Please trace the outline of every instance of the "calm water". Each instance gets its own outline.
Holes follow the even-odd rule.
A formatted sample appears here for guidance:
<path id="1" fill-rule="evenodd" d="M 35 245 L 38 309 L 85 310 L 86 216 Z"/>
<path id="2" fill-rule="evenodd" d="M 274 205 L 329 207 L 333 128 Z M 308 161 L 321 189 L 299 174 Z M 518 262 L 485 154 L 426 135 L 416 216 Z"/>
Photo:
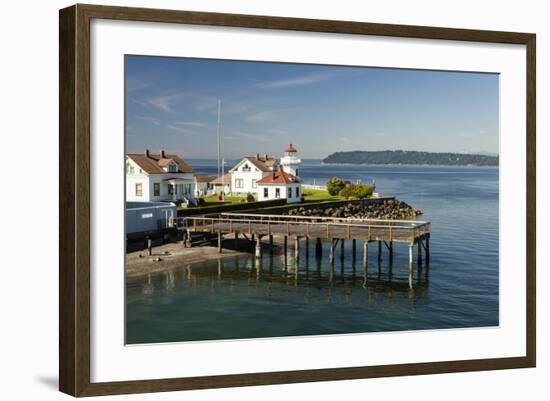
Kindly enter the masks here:
<path id="1" fill-rule="evenodd" d="M 351 242 L 346 243 L 346 257 L 342 262 L 337 252 L 333 272 L 328 265 L 328 249 L 324 250 L 322 261 L 316 260 L 313 245 L 307 260 L 303 251 L 297 269 L 290 246 L 286 267 L 283 255 L 270 256 L 267 251 L 259 264 L 251 257 L 228 258 L 199 265 L 183 266 L 178 270 L 127 282 L 127 343 L 137 343 L 349 333 L 384 331 L 493 326 L 499 323 L 498 288 L 498 168 L 484 168 L 373 166 L 324 166 L 316 161 L 303 161 L 300 173 L 304 181 L 320 183 L 333 176 L 376 182 L 377 191 L 384 195 L 392 195 L 422 210 L 425 214 L 419 218 L 433 222 L 430 245 L 431 257 L 429 270 L 415 268 L 412 290 L 408 286 L 407 245 L 394 245 L 394 265 L 390 266 L 385 250 L 381 265 L 377 263 L 376 246 L 371 245 L 368 279 L 364 282 L 359 245 L 357 267 L 354 271 L 351 253 Z M 210 167 L 203 161 L 190 161 L 198 174 L 215 174 L 215 162 Z"/>

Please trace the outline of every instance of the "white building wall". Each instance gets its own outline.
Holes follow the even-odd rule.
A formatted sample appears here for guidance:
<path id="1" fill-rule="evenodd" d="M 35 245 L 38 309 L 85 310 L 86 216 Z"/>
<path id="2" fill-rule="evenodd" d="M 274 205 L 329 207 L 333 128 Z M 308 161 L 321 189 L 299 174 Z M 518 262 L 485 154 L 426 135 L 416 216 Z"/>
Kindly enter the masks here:
<path id="1" fill-rule="evenodd" d="M 148 176 L 144 175 L 136 175 L 132 176 L 126 175 L 126 201 L 140 201 L 142 202 L 151 200 L 149 194 L 149 180 Z M 138 196 L 136 193 L 136 184 L 141 184 L 142 190 L 142 196 Z"/>
<path id="2" fill-rule="evenodd" d="M 238 164 L 236 170 L 231 173 L 231 186 L 233 195 L 245 195 L 249 193 L 257 196 L 258 192 L 258 184 L 254 188 L 253 181 L 254 180 L 258 181 L 270 173 L 264 173 L 250 162 L 246 161 Z M 242 187 L 237 187 L 238 180 L 242 180 Z M 250 171 L 246 171 L 245 165 L 248 165 Z"/>
<path id="3" fill-rule="evenodd" d="M 295 203 L 301 201 L 301 184 L 282 185 L 264 184 L 258 184 L 258 200 L 262 201 L 278 199 L 286 199 L 288 203 Z M 288 189 L 292 187 L 292 197 L 288 199 Z M 264 189 L 267 189 L 268 193 L 268 198 L 264 197 Z M 279 197 L 276 196 L 277 188 L 281 192 Z M 296 189 L 298 189 L 298 194 L 296 193 Z"/>
<path id="4" fill-rule="evenodd" d="M 131 159 L 127 159 L 126 180 L 126 201 L 157 201 L 178 200 L 184 197 L 190 198 L 194 198 L 195 191 L 194 174 L 190 173 L 172 173 L 148 175 L 134 162 Z M 170 178 L 184 179 L 184 181 L 179 183 L 177 194 L 169 195 L 169 184 L 165 180 Z M 142 185 L 142 196 L 137 196 L 135 188 L 137 183 Z M 160 187 L 160 193 L 156 197 L 154 191 L 155 183 L 158 183 Z M 184 192 L 185 188 L 180 185 L 187 185 L 187 193 Z"/>

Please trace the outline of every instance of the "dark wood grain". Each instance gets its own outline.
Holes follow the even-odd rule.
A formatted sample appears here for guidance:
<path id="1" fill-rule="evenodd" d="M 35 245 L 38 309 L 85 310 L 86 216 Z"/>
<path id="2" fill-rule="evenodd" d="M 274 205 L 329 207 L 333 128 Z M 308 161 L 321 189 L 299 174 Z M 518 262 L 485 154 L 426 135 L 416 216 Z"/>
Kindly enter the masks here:
<path id="1" fill-rule="evenodd" d="M 76 5 L 60 11 L 59 21 L 60 31 L 60 93 L 59 112 L 60 138 L 59 207 L 60 275 L 59 312 L 60 390 L 70 395 L 81 396 L 227 387 L 381 377 L 532 367 L 536 364 L 536 316 L 535 295 L 536 273 L 535 260 L 536 242 L 535 131 L 536 110 L 535 75 L 535 34 L 506 32 L 339 21 L 149 9 L 86 5 Z M 250 28 L 430 39 L 519 44 L 527 47 L 527 224 L 526 261 L 527 291 L 526 356 L 521 357 L 341 368 L 197 377 L 98 383 L 90 383 L 90 86 L 90 22 L 91 18 Z"/>
<path id="2" fill-rule="evenodd" d="M 71 394 L 76 393 L 75 373 L 77 369 L 74 356 L 76 351 L 76 333 L 74 329 L 76 322 L 76 286 L 75 279 L 76 275 L 75 250 L 75 171 L 74 167 L 75 151 L 75 124 L 76 116 L 74 112 L 76 100 L 75 47 L 75 7 L 61 11 L 60 16 L 60 31 L 59 38 L 60 54 L 59 77 L 59 123 L 60 129 L 59 142 L 59 258 L 59 386 L 61 391 Z"/>

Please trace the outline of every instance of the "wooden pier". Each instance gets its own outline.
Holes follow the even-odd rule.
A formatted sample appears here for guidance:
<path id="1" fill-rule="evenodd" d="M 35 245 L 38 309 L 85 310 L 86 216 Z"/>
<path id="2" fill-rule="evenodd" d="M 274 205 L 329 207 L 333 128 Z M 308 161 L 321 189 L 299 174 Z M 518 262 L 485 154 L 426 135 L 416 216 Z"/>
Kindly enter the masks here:
<path id="1" fill-rule="evenodd" d="M 315 247 L 317 258 L 322 256 L 322 240 L 330 241 L 329 254 L 329 261 L 332 266 L 334 262 L 335 247 L 340 243 L 340 257 L 344 258 L 344 241 L 352 240 L 352 258 L 356 259 L 356 240 L 363 241 L 363 266 L 366 276 L 368 265 L 369 243 L 378 242 L 378 260 L 382 258 L 382 247 L 387 248 L 389 254 L 390 262 L 393 258 L 393 242 L 408 244 L 409 250 L 409 282 L 412 287 L 413 257 L 413 248 L 416 244 L 418 254 L 417 259 L 420 265 L 422 261 L 422 250 L 424 250 L 426 266 L 429 266 L 429 256 L 430 222 L 413 220 L 394 220 L 296 216 L 290 216 L 238 213 L 223 213 L 215 215 L 193 216 L 184 218 L 182 224 L 178 224 L 185 233 L 187 240 L 183 243 L 190 247 L 192 233 L 206 233 L 217 234 L 218 244 L 218 251 L 222 253 L 222 241 L 224 235 L 233 234 L 235 239 L 241 234 L 255 244 L 255 257 L 262 258 L 261 242 L 263 237 L 269 237 L 269 245 L 273 245 L 273 235 L 283 237 L 284 254 L 287 255 L 288 237 L 292 237 L 295 259 L 299 259 L 300 240 L 303 238 L 309 253 L 309 238 L 316 238 Z"/>

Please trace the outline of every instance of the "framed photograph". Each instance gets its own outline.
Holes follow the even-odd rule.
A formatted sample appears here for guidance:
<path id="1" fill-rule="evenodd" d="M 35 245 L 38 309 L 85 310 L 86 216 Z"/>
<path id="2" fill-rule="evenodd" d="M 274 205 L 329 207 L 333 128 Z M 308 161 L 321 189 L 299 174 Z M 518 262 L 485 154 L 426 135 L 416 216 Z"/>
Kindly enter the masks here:
<path id="1" fill-rule="evenodd" d="M 86 396 L 534 367 L 536 362 L 535 267 L 535 34 L 86 5 L 75 5 L 60 12 L 60 390 L 74 396 Z"/>

